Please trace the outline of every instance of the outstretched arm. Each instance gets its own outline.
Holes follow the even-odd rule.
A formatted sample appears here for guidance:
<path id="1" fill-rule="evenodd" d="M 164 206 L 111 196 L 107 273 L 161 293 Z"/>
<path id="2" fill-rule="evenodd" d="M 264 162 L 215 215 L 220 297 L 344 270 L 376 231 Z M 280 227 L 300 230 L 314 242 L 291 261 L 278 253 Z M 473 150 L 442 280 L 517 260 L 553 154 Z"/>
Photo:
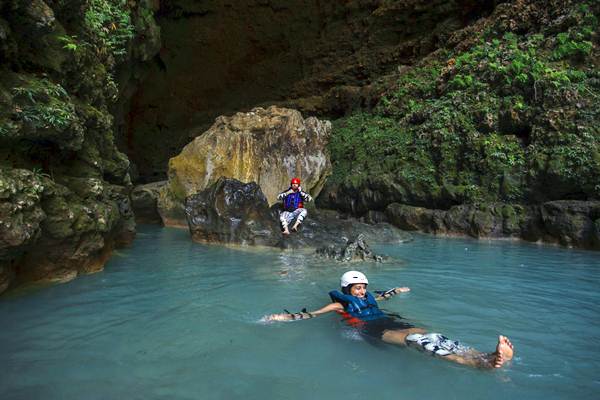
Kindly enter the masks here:
<path id="1" fill-rule="evenodd" d="M 290 321 L 295 320 L 308 319 L 313 318 L 319 315 L 328 313 L 334 311 L 343 311 L 343 306 L 339 303 L 332 303 L 325 306 L 320 309 L 313 311 L 306 311 L 295 313 L 290 313 L 274 314 L 264 317 L 264 320 L 269 321 Z"/>
<path id="2" fill-rule="evenodd" d="M 399 293 L 408 292 L 410 291 L 410 288 L 406 287 L 398 287 L 384 291 L 375 291 L 376 295 L 374 299 L 378 301 L 382 300 L 386 300 L 390 298 Z"/>

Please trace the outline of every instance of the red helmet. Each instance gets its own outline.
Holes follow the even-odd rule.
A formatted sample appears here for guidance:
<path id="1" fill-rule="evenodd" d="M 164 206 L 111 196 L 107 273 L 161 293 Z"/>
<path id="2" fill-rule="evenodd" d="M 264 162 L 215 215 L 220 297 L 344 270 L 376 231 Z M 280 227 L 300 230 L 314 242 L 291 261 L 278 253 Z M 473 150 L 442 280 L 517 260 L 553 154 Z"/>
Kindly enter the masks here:
<path id="1" fill-rule="evenodd" d="M 299 178 L 295 178 L 297 177 L 293 178 L 291 181 L 291 184 L 297 184 L 299 185 L 301 183 Z"/>

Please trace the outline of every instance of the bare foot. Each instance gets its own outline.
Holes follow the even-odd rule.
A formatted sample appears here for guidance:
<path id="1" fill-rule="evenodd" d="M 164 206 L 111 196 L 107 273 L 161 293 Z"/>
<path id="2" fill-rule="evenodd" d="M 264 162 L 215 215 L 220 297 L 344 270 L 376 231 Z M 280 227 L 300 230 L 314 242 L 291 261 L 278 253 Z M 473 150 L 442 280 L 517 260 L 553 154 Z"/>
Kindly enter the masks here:
<path id="1" fill-rule="evenodd" d="M 507 361 L 512 359 L 514 351 L 513 350 L 513 345 L 507 337 L 500 335 L 498 339 L 498 343 L 496 348 L 495 357 L 493 363 L 494 368 L 499 368 Z"/>
<path id="2" fill-rule="evenodd" d="M 288 229 L 287 228 L 283 230 L 282 234 L 285 235 L 289 235 L 290 233 Z"/>

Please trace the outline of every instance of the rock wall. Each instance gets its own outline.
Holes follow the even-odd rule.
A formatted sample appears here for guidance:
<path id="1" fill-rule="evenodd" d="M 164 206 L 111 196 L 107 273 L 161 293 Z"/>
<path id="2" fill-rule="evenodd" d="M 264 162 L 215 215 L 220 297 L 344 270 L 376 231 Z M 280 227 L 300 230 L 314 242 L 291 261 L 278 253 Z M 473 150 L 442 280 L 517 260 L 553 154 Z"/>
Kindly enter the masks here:
<path id="1" fill-rule="evenodd" d="M 402 65 L 411 64 L 443 44 L 453 31 L 490 12 L 499 1 L 447 0 L 414 0 L 392 1 L 370 0 L 330 1 L 308 0 L 287 1 L 283 0 L 204 1 L 162 0 L 158 17 L 163 39 L 163 46 L 146 79 L 134 95 L 128 120 L 121 126 L 122 148 L 138 168 L 141 181 L 166 180 L 165 164 L 194 137 L 208 128 L 217 116 L 248 110 L 255 106 L 276 104 L 300 110 L 303 114 L 327 117 L 343 115 L 354 109 L 370 106 L 379 94 L 373 82 Z"/>
<path id="2" fill-rule="evenodd" d="M 150 1 L 100 0 L 51 1 L 35 0 L 1 0 L 0 6 L 0 292 L 23 283 L 69 280 L 80 273 L 89 273 L 101 269 L 114 247 L 130 243 L 136 231 L 129 200 L 130 180 L 128 159 L 115 145 L 112 112 L 127 101 L 126 87 L 140 76 L 139 62 L 152 58 L 160 43 L 159 31 L 153 19 L 153 5 Z"/>
<path id="3" fill-rule="evenodd" d="M 435 210 L 393 203 L 386 208 L 385 213 L 391 223 L 404 230 L 449 235 L 467 235 L 477 238 L 497 238 L 506 237 L 519 238 L 529 241 L 555 243 L 564 246 L 600 250 L 600 201 L 554 201 L 538 205 L 528 206 L 505 204 L 467 205 L 455 206 L 447 210 Z"/>

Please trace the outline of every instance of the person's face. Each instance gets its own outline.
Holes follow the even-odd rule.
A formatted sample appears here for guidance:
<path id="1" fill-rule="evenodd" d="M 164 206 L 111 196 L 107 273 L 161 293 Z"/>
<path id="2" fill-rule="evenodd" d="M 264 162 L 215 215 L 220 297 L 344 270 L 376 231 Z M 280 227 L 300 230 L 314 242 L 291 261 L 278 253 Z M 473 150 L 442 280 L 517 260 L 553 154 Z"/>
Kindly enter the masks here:
<path id="1" fill-rule="evenodd" d="M 365 284 L 355 284 L 351 286 L 350 290 L 350 294 L 353 296 L 361 298 L 366 296 L 366 289 L 367 285 Z"/>
<path id="2" fill-rule="evenodd" d="M 297 191 L 299 187 L 299 184 L 293 183 L 295 184 L 291 184 L 291 186 L 292 190 Z"/>

